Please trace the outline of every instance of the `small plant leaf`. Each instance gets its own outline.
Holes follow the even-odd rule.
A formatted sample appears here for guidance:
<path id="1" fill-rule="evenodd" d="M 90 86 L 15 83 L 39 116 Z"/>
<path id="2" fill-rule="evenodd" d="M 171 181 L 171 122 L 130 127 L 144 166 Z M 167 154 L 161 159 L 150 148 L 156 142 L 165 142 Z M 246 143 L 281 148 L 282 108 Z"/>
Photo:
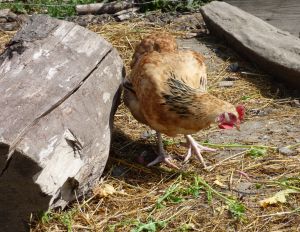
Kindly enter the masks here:
<path id="1" fill-rule="evenodd" d="M 257 158 L 265 155 L 267 151 L 267 149 L 261 148 L 251 148 L 248 152 L 249 155 L 254 158 Z"/>
<path id="2" fill-rule="evenodd" d="M 166 226 L 167 223 L 163 221 L 150 221 L 147 223 L 139 223 L 136 228 L 132 229 L 131 232 L 140 232 L 144 231 L 149 232 L 156 232 L 158 228 L 162 228 Z"/>
<path id="3" fill-rule="evenodd" d="M 179 191 L 179 183 L 171 185 L 166 191 L 165 194 L 159 197 L 156 203 L 156 207 L 159 208 L 160 208 L 164 207 L 164 203 L 167 201 L 170 201 L 174 203 L 178 203 L 182 201 L 182 198 L 178 197 L 174 194 Z"/>
<path id="4" fill-rule="evenodd" d="M 241 97 L 242 98 L 240 99 L 245 101 L 251 99 L 251 97 L 246 95 L 245 95 Z"/>
<path id="5" fill-rule="evenodd" d="M 171 145 L 176 144 L 176 141 L 172 140 L 163 140 L 163 144 L 166 146 L 170 146 Z"/>
<path id="6" fill-rule="evenodd" d="M 229 208 L 229 211 L 235 219 L 239 220 L 243 220 L 245 216 L 245 206 L 242 204 L 234 200 L 230 200 L 226 202 Z"/>
<path id="7" fill-rule="evenodd" d="M 45 211 L 47 212 L 43 212 L 41 216 L 42 225 L 43 224 L 45 224 L 50 222 L 53 217 L 52 216 L 50 211 Z"/>
<path id="8" fill-rule="evenodd" d="M 212 192 L 211 189 L 207 189 L 206 191 L 207 195 L 207 199 L 209 203 L 211 203 L 213 198 Z"/>

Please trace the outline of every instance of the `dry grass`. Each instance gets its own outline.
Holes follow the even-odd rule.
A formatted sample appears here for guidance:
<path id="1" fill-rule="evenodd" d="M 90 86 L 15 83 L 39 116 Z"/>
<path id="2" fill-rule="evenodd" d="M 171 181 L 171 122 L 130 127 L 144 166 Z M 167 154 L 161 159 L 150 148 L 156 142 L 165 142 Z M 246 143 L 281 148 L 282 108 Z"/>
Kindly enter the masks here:
<path id="1" fill-rule="evenodd" d="M 262 157 L 253 158 L 246 149 L 220 148 L 229 152 L 227 158 L 221 159 L 215 155 L 205 156 L 212 164 L 213 170 L 209 172 L 202 169 L 198 162 L 194 160 L 183 166 L 180 171 L 171 170 L 163 166 L 150 168 L 139 165 L 135 160 L 142 151 L 153 149 L 154 138 L 142 139 L 141 134 L 149 128 L 136 122 L 125 107 L 121 105 L 115 116 L 115 123 L 116 127 L 110 156 L 105 173 L 94 190 L 93 194 L 72 204 L 66 211 L 46 213 L 37 220 L 32 221 L 31 231 L 38 231 L 300 231 L 300 201 L 299 194 L 292 194 L 287 197 L 287 203 L 280 203 L 264 208 L 259 205 L 259 201 L 283 189 L 290 188 L 300 190 L 300 163 L 299 156 L 283 156 L 273 149 L 274 144 L 264 144 L 270 147 Z M 299 109 L 290 106 L 291 97 L 284 96 L 285 100 L 281 99 L 282 91 L 268 79 L 261 75 L 253 76 L 247 76 L 240 73 L 233 73 L 228 71 L 228 65 L 238 59 L 233 53 L 229 59 L 222 62 L 217 62 L 218 58 L 213 54 L 209 61 L 214 68 L 209 70 L 208 76 L 210 85 L 210 92 L 222 98 L 235 103 L 242 101 L 248 109 L 263 109 L 270 107 L 278 110 L 266 118 L 285 120 L 289 123 L 299 121 Z M 112 23 L 101 26 L 91 26 L 90 29 L 102 35 L 118 49 L 127 67 L 132 55 L 134 44 L 144 36 L 153 31 L 168 30 L 178 37 L 185 36 L 185 33 L 173 31 L 168 28 L 163 28 L 141 22 Z M 179 144 L 182 137 L 171 139 L 166 138 L 167 146 L 167 151 L 180 159 L 186 150 Z M 236 78 L 234 87 L 228 88 L 217 88 L 216 83 L 228 76 Z M 213 127 L 198 133 L 196 137 L 199 141 L 203 141 L 217 130 Z M 11 36 L 4 33 L 0 34 L 1 46 Z M 260 120 L 255 115 L 249 112 L 246 120 Z M 111 185 L 115 191 L 110 194 L 106 188 Z M 259 73 L 256 69 L 250 68 L 251 73 Z M 209 45 L 214 45 L 214 42 L 204 40 Z M 239 60 L 240 64 L 247 66 L 249 65 Z M 285 138 L 287 145 L 291 141 Z"/>

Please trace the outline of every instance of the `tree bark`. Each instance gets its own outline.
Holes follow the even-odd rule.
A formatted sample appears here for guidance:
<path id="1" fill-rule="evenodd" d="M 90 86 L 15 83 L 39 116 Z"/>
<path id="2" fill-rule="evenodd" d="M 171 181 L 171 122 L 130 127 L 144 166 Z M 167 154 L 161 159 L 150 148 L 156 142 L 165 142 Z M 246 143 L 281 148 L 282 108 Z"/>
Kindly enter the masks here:
<path id="1" fill-rule="evenodd" d="M 300 40 L 289 33 L 281 30 L 254 16 L 236 7 L 230 5 L 224 2 L 220 2 L 214 1 L 202 7 L 201 12 L 208 27 L 211 32 L 224 40 L 239 53 L 254 63 L 270 75 L 275 77 L 289 85 L 295 88 L 300 88 Z"/>
<path id="2" fill-rule="evenodd" d="M 124 73 L 123 63 L 116 50 L 106 41 L 101 37 L 90 31 L 73 23 L 63 21 L 40 15 L 34 15 L 25 24 L 12 40 L 0 58 L 0 113 L 0 227 L 2 231 L 24 231 L 28 228 L 24 222 L 29 219 L 30 213 L 57 207 L 64 207 L 77 196 L 81 196 L 92 188 L 103 172 L 109 153 L 113 116 L 119 103 L 120 87 Z"/>

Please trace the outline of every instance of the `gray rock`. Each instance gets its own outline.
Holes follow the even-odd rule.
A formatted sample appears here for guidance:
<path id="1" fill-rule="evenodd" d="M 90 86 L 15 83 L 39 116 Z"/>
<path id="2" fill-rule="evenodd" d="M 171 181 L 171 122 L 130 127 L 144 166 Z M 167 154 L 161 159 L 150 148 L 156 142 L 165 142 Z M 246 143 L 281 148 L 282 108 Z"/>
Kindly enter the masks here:
<path id="1" fill-rule="evenodd" d="M 238 77 L 230 76 L 226 77 L 222 80 L 227 81 L 234 81 L 238 80 Z"/>
<path id="2" fill-rule="evenodd" d="M 123 63 L 116 50 L 104 39 L 96 34 L 73 23 L 57 20 L 44 15 L 35 15 L 28 20 L 16 35 L 0 58 L 0 167 L 0 225 L 1 231 L 26 231 L 26 221 L 30 219 L 30 214 L 56 207 L 63 207 L 69 202 L 75 199 L 74 189 L 78 197 L 89 191 L 97 181 L 103 172 L 109 153 L 113 116 L 119 101 L 119 91 L 123 75 Z"/>
<path id="3" fill-rule="evenodd" d="M 1 19 L 5 19 L 8 22 L 16 21 L 18 17 L 18 16 L 9 9 L 1 9 L 0 12 L 0 17 Z"/>
<path id="4" fill-rule="evenodd" d="M 237 72 L 239 69 L 239 64 L 236 62 L 231 64 L 230 63 L 229 67 L 228 67 L 231 72 Z"/>
<path id="5" fill-rule="evenodd" d="M 278 150 L 282 155 L 291 156 L 297 155 L 297 151 L 289 149 L 290 148 L 284 147 L 279 148 Z"/>
<path id="6" fill-rule="evenodd" d="M 234 82 L 232 81 L 220 81 L 218 84 L 219 87 L 232 87 L 234 84 Z"/>
<path id="7" fill-rule="evenodd" d="M 147 130 L 149 131 L 145 131 L 141 134 L 140 138 L 145 139 L 147 139 L 155 135 L 156 133 L 156 131 L 154 130 Z"/>
<path id="8" fill-rule="evenodd" d="M 16 22 L 7 22 L 5 23 L 0 23 L 0 30 L 7 31 L 14 31 L 18 29 L 19 28 L 19 24 Z"/>
<path id="9" fill-rule="evenodd" d="M 9 9 L 4 9 L 0 10 L 0 30 L 7 31 L 13 31 L 18 30 L 20 26 L 24 21 L 25 16 L 23 14 L 19 15 L 17 15 L 14 13 Z"/>
<path id="10" fill-rule="evenodd" d="M 293 107 L 297 107 L 300 108 L 300 101 L 296 99 L 294 99 L 291 103 L 291 104 Z"/>
<path id="11" fill-rule="evenodd" d="M 133 15 L 129 13 L 125 14 L 118 15 L 115 17 L 119 20 L 117 21 L 124 21 L 130 19 Z"/>
<path id="12" fill-rule="evenodd" d="M 112 175 L 114 177 L 120 177 L 125 175 L 128 170 L 126 167 L 122 166 L 115 166 L 112 170 L 111 176 Z"/>
<path id="13" fill-rule="evenodd" d="M 258 192 L 255 188 L 254 184 L 249 182 L 240 182 L 235 186 L 235 190 L 239 192 L 241 194 L 256 194 Z"/>
<path id="14" fill-rule="evenodd" d="M 273 110 L 270 108 L 266 108 L 262 109 L 250 109 L 249 112 L 255 115 L 263 116 L 268 115 L 271 113 L 272 113 Z"/>
<path id="15" fill-rule="evenodd" d="M 224 2 L 214 1 L 202 7 L 201 10 L 204 20 L 210 31 L 223 39 L 238 52 L 243 55 L 251 61 L 255 63 L 266 72 L 274 76 L 295 88 L 300 87 L 300 40 L 289 33 L 281 30 L 246 12 Z"/>

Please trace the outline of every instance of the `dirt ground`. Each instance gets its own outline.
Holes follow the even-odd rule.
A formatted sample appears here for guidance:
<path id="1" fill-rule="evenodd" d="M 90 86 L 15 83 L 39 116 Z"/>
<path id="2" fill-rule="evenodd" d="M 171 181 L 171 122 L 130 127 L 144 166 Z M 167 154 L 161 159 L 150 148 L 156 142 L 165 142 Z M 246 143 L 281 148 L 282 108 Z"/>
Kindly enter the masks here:
<path id="1" fill-rule="evenodd" d="M 214 94 L 233 103 L 243 103 L 247 109 L 247 118 L 241 127 L 241 131 L 232 130 L 220 131 L 214 126 L 195 135 L 198 141 L 221 145 L 217 152 L 203 155 L 210 166 L 210 171 L 205 171 L 201 165 L 195 158 L 188 164 L 182 165 L 179 173 L 172 170 L 173 176 L 169 173 L 162 172 L 159 168 L 154 170 L 143 167 L 142 170 L 147 170 L 147 175 L 137 168 L 131 166 L 138 160 L 141 153 L 145 150 L 149 153 L 148 162 L 155 157 L 155 146 L 154 139 L 144 139 L 145 132 L 148 128 L 137 123 L 122 104 L 116 115 L 116 132 L 114 137 L 112 153 L 107 173 L 135 186 L 143 186 L 147 192 L 151 192 L 154 186 L 164 189 L 166 185 L 171 186 L 176 178 L 183 173 L 192 173 L 191 176 L 199 175 L 221 192 L 239 199 L 246 207 L 246 218 L 243 222 L 235 220 L 224 205 L 216 199 L 209 203 L 204 192 L 199 199 L 179 203 L 177 207 L 166 205 L 175 211 L 188 206 L 184 215 L 179 216 L 162 231 L 184 231 L 184 225 L 192 224 L 190 231 L 300 231 L 300 216 L 298 211 L 299 207 L 299 196 L 295 194 L 290 195 L 286 203 L 280 203 L 261 208 L 260 201 L 267 198 L 288 187 L 270 183 L 273 182 L 296 179 L 290 187 L 300 186 L 299 178 L 300 152 L 299 146 L 287 152 L 279 153 L 277 148 L 300 143 L 300 123 L 299 92 L 287 88 L 283 85 L 259 70 L 239 56 L 225 44 L 202 30 L 197 38 L 185 39 L 179 39 L 179 43 L 182 48 L 192 49 L 200 52 L 205 56 L 208 69 L 209 91 Z M 186 149 L 179 145 L 184 139 L 180 137 L 171 139 L 166 137 L 167 150 L 177 161 L 177 165 L 181 165 Z M 249 152 L 250 144 L 254 147 L 258 145 L 266 146 L 266 153 L 260 157 L 256 157 Z M 219 87 L 221 81 L 230 79 L 233 83 L 233 87 Z M 197 25 L 191 25 L 192 31 L 203 27 L 203 21 L 199 20 Z M 231 144 L 249 145 L 247 148 L 235 147 L 236 148 L 222 147 Z M 134 213 L 130 218 L 140 218 L 145 224 L 146 219 L 141 217 L 139 213 Z M 230 67 L 236 67 L 238 63 L 238 70 L 231 70 Z M 155 173 L 161 177 L 156 178 L 152 177 Z M 167 178 L 171 178 L 165 183 L 160 183 Z M 161 220 L 167 215 L 158 215 Z M 130 164 L 123 164 L 124 159 Z M 186 21 L 186 15 L 182 21 Z M 142 196 L 140 203 L 144 201 Z M 120 230 L 126 228 L 121 226 Z M 182 24 L 178 27 L 182 29 Z"/>
<path id="2" fill-rule="evenodd" d="M 127 67 L 133 52 L 133 46 L 142 37 L 154 30 L 167 30 L 177 36 L 181 49 L 192 49 L 200 52 L 205 56 L 208 69 L 208 78 L 209 92 L 234 104 L 241 103 L 247 107 L 246 118 L 241 127 L 241 131 L 232 130 L 220 131 L 215 125 L 194 135 L 196 140 L 218 149 L 216 152 L 203 154 L 209 167 L 206 171 L 194 156 L 188 164 L 182 164 L 184 155 L 187 150 L 183 145 L 183 137 L 170 138 L 164 137 L 165 148 L 173 157 L 180 170 L 174 170 L 162 165 L 149 168 L 143 165 L 156 157 L 154 136 L 148 127 L 137 122 L 122 103 L 115 116 L 115 125 L 110 157 L 104 174 L 92 194 L 71 205 L 67 211 L 48 213 L 36 221 L 32 222 L 32 231 L 275 231 L 300 231 L 300 145 L 300 95 L 298 90 L 289 89 L 264 73 L 238 55 L 225 44 L 208 33 L 198 12 L 192 15 L 176 15 L 172 18 L 158 22 L 143 18 L 136 21 L 119 23 L 111 22 L 105 25 L 91 25 L 87 27 L 106 38 L 118 49 Z M 278 192 L 281 197 L 273 199 L 273 203 L 260 203 L 264 199 L 272 197 Z M 223 87 L 224 81 L 230 81 L 230 87 Z M 141 160 L 142 152 L 147 155 Z M 3 38 L 8 35 L 1 34 Z M 107 186 L 112 190 L 108 191 Z"/>
<path id="3" fill-rule="evenodd" d="M 147 168 L 136 165 L 142 152 L 147 150 L 146 163 L 155 157 L 155 143 L 153 137 L 144 139 L 149 128 L 139 124 L 135 121 L 125 107 L 121 105 L 116 115 L 116 127 L 112 147 L 112 155 L 107 168 L 108 174 L 133 186 L 142 188 L 146 196 L 141 196 L 140 200 L 130 200 L 134 204 L 139 205 L 140 210 L 130 215 L 130 219 L 137 219 L 149 226 L 149 210 L 143 213 L 143 207 L 148 206 L 144 202 L 148 192 L 165 193 L 176 183 L 178 176 L 190 183 L 195 176 L 199 175 L 220 192 L 239 200 L 245 207 L 245 220 L 238 220 L 224 202 L 215 194 L 211 203 L 204 190 L 198 199 L 192 199 L 188 197 L 177 205 L 169 199 L 161 213 L 154 214 L 155 220 L 164 219 L 182 209 L 184 210 L 161 231 L 300 231 L 299 200 L 299 194 L 292 194 L 287 197 L 286 203 L 279 202 L 266 206 L 259 201 L 271 197 L 281 190 L 299 188 L 300 184 L 299 174 L 300 156 L 300 150 L 298 146 L 286 151 L 283 147 L 300 144 L 300 124 L 299 91 L 286 88 L 283 84 L 278 82 L 258 69 L 231 50 L 227 45 L 205 32 L 201 18 L 197 16 L 198 24 L 194 25 L 190 22 L 191 32 L 199 29 L 197 38 L 178 39 L 181 48 L 192 49 L 201 52 L 205 56 L 208 69 L 209 91 L 214 94 L 235 104 L 242 103 L 247 107 L 247 116 L 240 131 L 232 130 L 220 131 L 214 126 L 195 135 L 196 139 L 201 142 L 209 142 L 219 148 L 217 152 L 203 155 L 210 167 L 207 172 L 195 158 L 189 163 L 181 166 L 181 170 L 177 172 L 164 167 L 158 168 Z M 166 148 L 180 166 L 186 149 L 179 144 L 184 141 L 183 137 L 173 138 L 166 138 Z M 128 231 L 134 228 L 133 224 L 124 226 L 117 223 L 126 221 L 129 217 L 125 216 L 122 220 L 113 220 L 110 225 L 117 225 L 114 231 Z M 220 87 L 220 81 L 232 81 L 233 87 Z M 262 155 L 256 155 L 256 148 L 266 152 Z M 183 29 L 179 19 L 179 24 L 170 28 Z M 186 21 L 191 16 L 183 16 L 182 22 Z M 184 187 L 184 183 L 178 182 Z"/>

